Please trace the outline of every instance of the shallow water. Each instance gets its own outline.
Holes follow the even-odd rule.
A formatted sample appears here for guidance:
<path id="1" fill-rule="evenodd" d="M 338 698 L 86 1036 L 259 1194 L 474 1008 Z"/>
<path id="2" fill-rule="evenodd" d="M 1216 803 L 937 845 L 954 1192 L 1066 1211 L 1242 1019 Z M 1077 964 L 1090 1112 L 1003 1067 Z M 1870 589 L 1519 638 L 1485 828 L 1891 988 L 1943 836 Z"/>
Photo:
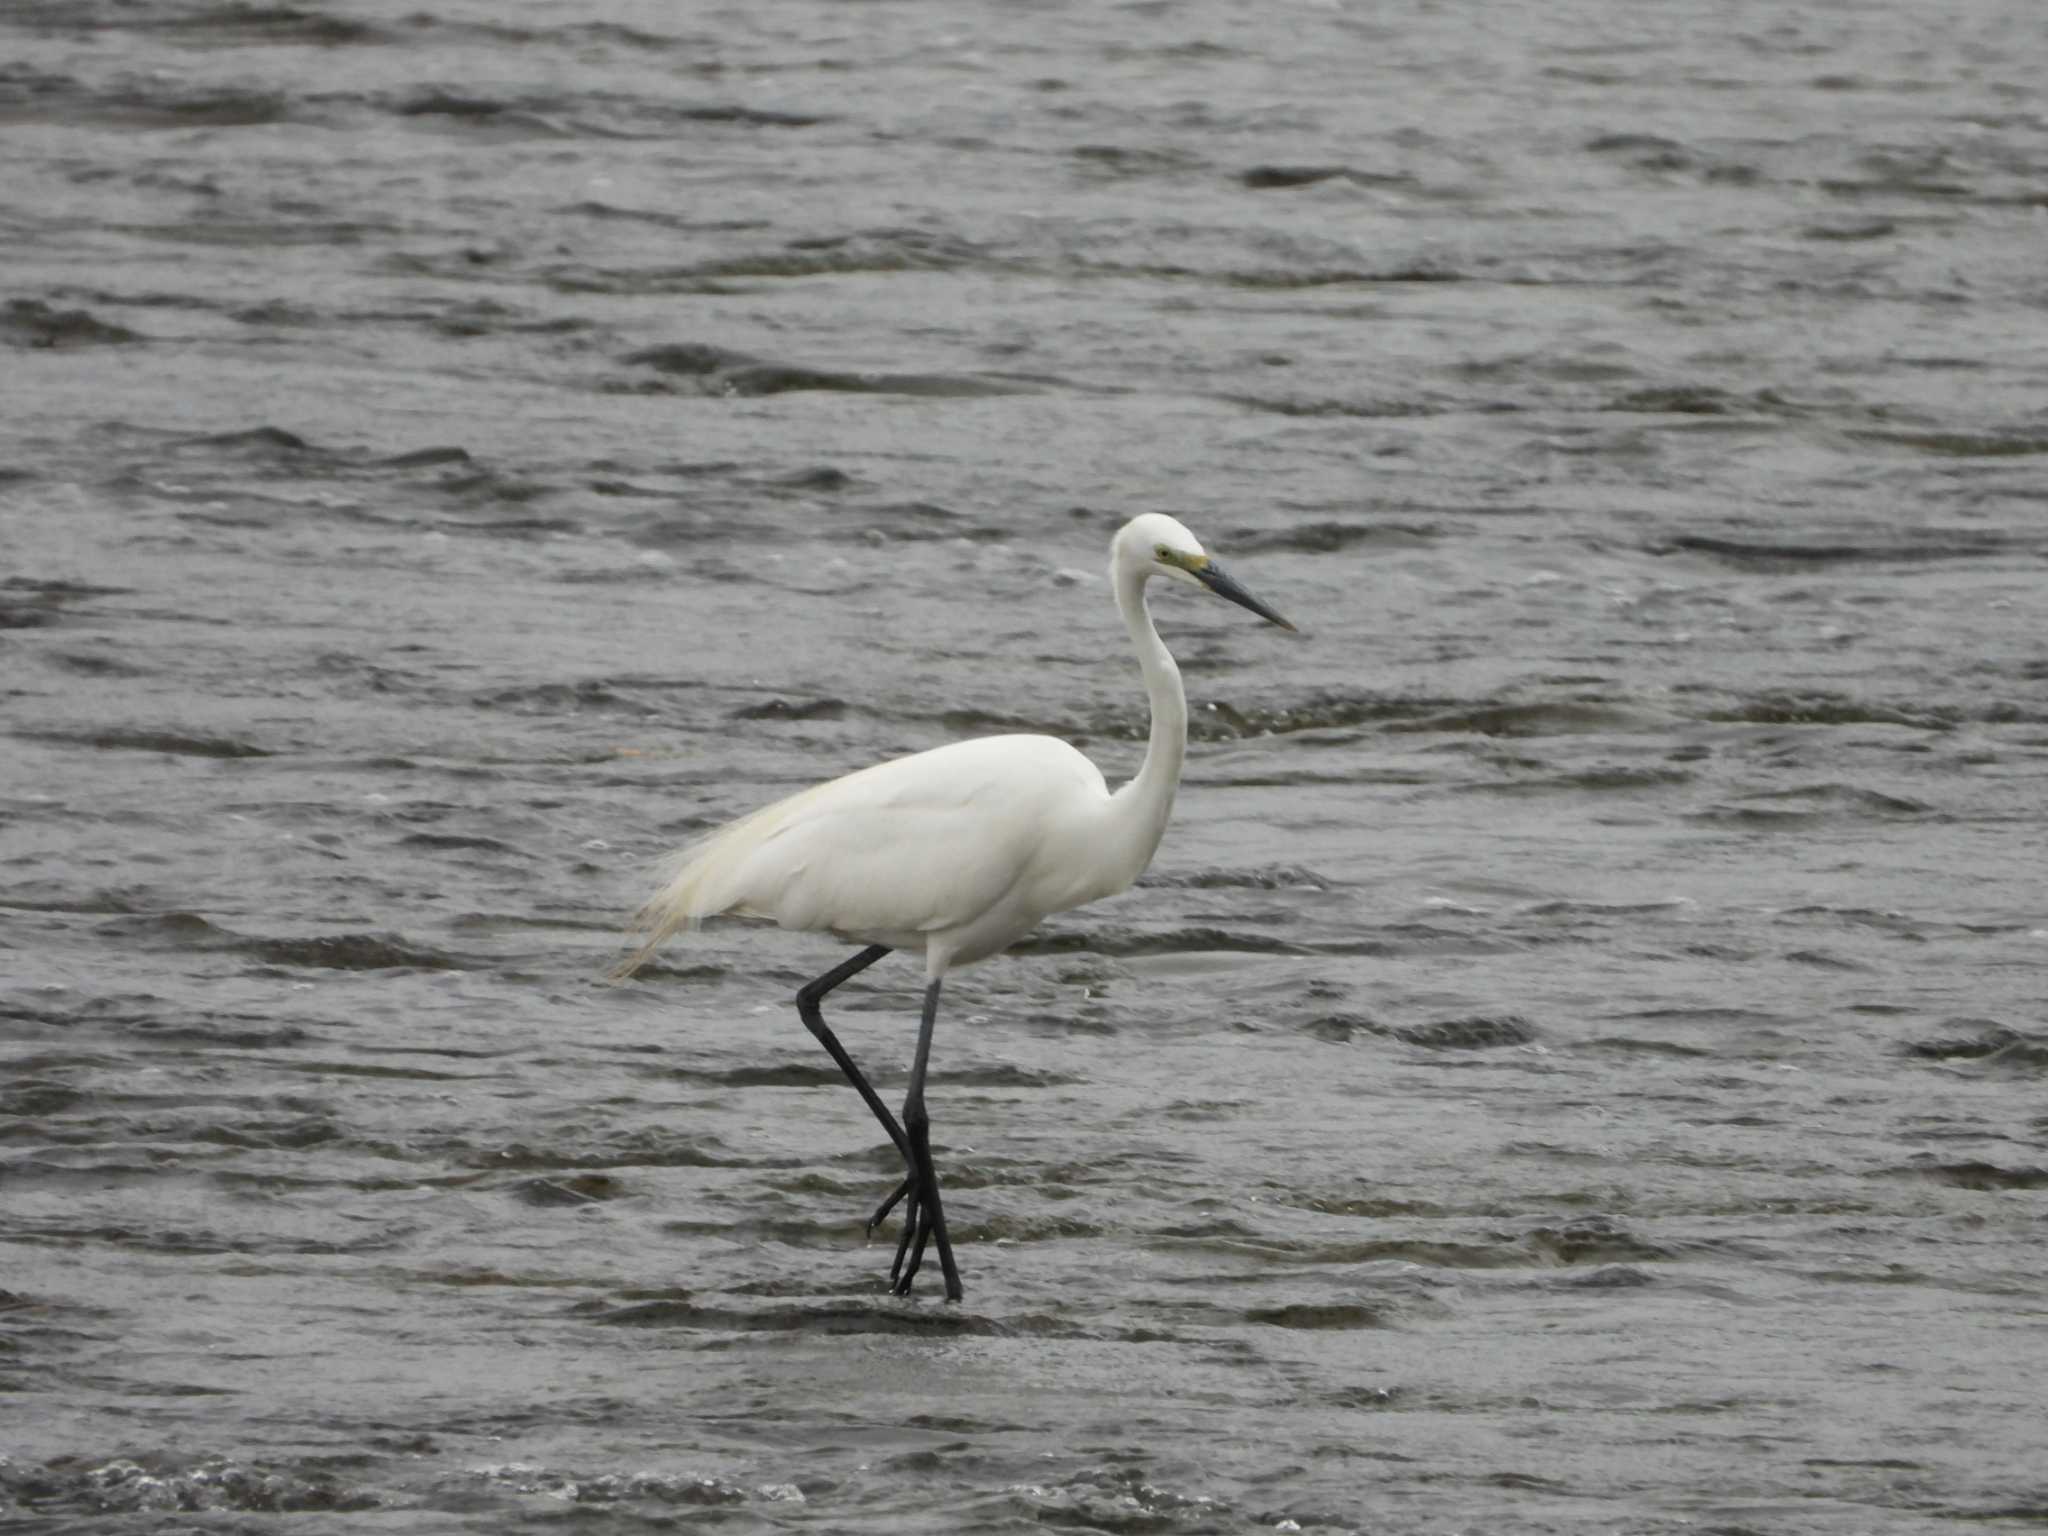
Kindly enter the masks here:
<path id="1" fill-rule="evenodd" d="M 2044 37 L 2030 6 L 1305 8 L 866 5 L 140 4 L 16 4 L 0 16 L 6 307 L 0 314 L 0 1112 L 0 1490 L 51 1528 L 231 1527 L 284 1510 L 417 1530 L 555 1527 L 869 1531 L 1910 1532 L 2039 1524 L 2047 1143 L 2041 809 L 2048 753 Z M 1188 678 L 1195 738 L 1173 830 L 1141 885 L 948 982 L 930 1099 L 967 1302 L 883 1294 L 893 1232 L 861 1238 L 893 1157 L 789 1003 L 845 951 L 773 930 L 710 929 L 625 988 L 602 981 L 662 851 L 772 796 L 887 755 L 994 729 L 1050 730 L 1126 775 L 1143 750 L 1143 698 L 1100 572 L 1109 531 L 1139 509 L 1175 510 L 1304 636 L 1177 592 L 1156 605 Z M 827 1012 L 890 1098 L 902 1092 L 921 975 L 896 957 L 834 993 Z"/>

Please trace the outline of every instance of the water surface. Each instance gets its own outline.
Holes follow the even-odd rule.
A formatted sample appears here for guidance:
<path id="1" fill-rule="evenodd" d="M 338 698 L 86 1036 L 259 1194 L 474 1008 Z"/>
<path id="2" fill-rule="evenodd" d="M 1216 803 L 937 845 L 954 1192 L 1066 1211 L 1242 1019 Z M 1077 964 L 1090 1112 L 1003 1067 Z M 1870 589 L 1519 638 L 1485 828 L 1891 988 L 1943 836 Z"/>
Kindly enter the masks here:
<path id="1" fill-rule="evenodd" d="M 244 1527 L 285 1510 L 412 1531 L 677 1528 L 743 1531 L 1976 1532 L 2048 1522 L 2039 1458 L 2047 1144 L 2040 813 L 2048 755 L 2044 34 L 2028 5 L 1271 7 L 366 3 L 290 6 L 148 1 L 13 5 L 1 19 L 0 320 L 0 1243 L 0 1485 L 17 1515 L 76 1530 Z M 1173 510 L 1305 636 L 1175 591 L 1156 605 L 1187 675 L 1195 735 L 1174 829 L 1145 880 L 949 983 L 930 1097 L 967 1302 L 885 1296 L 892 1232 L 864 1244 L 860 1219 L 896 1176 L 874 1124 L 794 1017 L 793 991 L 844 955 L 826 941 L 729 926 L 676 945 L 635 985 L 603 983 L 658 856 L 708 826 L 818 778 L 981 731 L 1051 731 L 1125 776 L 1143 751 L 1144 701 L 1101 572 L 1109 532 L 1140 509 Z M 890 1098 L 901 1094 L 922 978 L 898 957 L 835 993 L 830 1015 Z"/>

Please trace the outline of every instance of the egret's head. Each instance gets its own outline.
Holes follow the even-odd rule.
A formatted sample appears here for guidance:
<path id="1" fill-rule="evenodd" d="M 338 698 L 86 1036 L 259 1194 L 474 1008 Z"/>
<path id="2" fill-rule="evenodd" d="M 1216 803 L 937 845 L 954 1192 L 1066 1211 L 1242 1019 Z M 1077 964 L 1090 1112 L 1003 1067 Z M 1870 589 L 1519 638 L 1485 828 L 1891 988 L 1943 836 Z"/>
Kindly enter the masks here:
<path id="1" fill-rule="evenodd" d="M 1208 590 L 1246 608 L 1275 625 L 1293 631 L 1295 626 L 1249 593 L 1208 554 L 1192 533 L 1181 522 L 1165 514 L 1149 513 L 1133 518 L 1120 531 L 1113 545 L 1113 566 L 1135 571 L 1141 580 L 1158 575 Z"/>

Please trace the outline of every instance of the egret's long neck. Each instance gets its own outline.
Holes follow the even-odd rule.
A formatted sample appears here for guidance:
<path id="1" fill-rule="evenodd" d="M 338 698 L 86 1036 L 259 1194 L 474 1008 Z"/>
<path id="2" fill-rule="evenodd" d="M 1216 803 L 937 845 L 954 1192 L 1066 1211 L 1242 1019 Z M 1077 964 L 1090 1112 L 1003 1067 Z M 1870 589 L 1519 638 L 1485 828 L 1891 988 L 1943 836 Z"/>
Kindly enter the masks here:
<path id="1" fill-rule="evenodd" d="M 1142 573 L 1125 570 L 1116 574 L 1116 600 L 1140 661 L 1151 710 L 1149 745 L 1139 773 L 1112 796 L 1117 853 L 1129 866 L 1128 880 L 1142 872 L 1159 844 L 1171 811 L 1186 750 L 1187 709 L 1178 666 L 1157 633 L 1144 598 Z"/>

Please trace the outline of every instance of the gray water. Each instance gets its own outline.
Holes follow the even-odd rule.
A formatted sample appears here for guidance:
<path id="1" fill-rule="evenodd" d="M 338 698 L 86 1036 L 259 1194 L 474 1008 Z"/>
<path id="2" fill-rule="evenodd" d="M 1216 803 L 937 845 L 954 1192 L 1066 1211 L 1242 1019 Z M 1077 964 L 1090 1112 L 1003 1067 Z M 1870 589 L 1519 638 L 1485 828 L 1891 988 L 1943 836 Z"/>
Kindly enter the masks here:
<path id="1" fill-rule="evenodd" d="M 0 1409 L 0 1494 L 8 1528 L 474 1530 L 1971 1533 L 2048 1524 L 2043 776 L 2048 774 L 2048 32 L 2032 2 L 950 5 L 16 0 L 0 11 Z M 1175 511 L 1303 636 L 1178 590 L 1154 605 L 1187 674 L 1195 734 L 1174 828 L 1144 881 L 948 983 L 930 1095 L 966 1302 L 884 1294 L 895 1229 L 862 1239 L 895 1157 L 790 1005 L 845 949 L 757 927 L 710 928 L 625 987 L 603 981 L 662 852 L 771 797 L 891 754 L 1020 727 L 1073 739 L 1118 780 L 1141 755 L 1145 704 L 1102 574 L 1109 532 L 1144 509 Z M 828 1013 L 887 1096 L 901 1096 L 922 974 L 896 956 L 834 994 Z"/>

